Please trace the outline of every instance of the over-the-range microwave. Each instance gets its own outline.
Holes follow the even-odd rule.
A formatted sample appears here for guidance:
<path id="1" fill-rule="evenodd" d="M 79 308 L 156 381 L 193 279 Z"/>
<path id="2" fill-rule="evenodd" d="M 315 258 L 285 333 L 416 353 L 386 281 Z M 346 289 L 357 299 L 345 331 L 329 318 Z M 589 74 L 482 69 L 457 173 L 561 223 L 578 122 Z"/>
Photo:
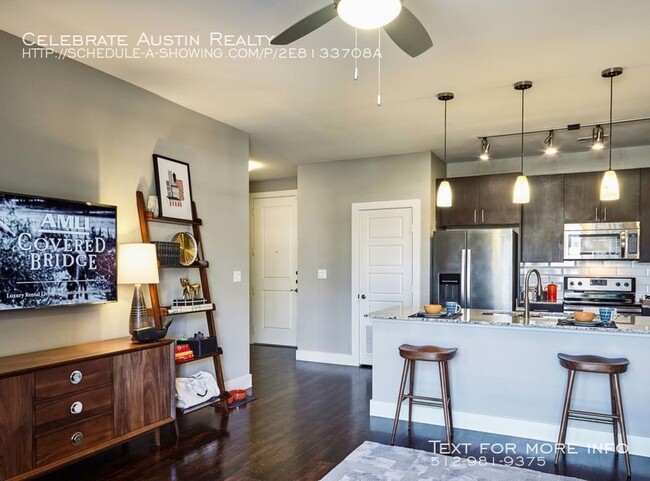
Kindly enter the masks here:
<path id="1" fill-rule="evenodd" d="M 627 222 L 623 223 L 600 223 L 564 224 L 564 260 L 632 260 L 639 259 L 639 246 L 640 222 Z"/>

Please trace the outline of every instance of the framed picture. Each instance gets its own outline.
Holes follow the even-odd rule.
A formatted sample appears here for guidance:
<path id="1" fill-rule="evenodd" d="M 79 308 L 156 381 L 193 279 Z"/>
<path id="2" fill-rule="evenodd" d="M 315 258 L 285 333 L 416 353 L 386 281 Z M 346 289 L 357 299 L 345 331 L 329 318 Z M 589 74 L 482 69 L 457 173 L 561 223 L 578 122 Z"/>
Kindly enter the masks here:
<path id="1" fill-rule="evenodd" d="M 169 218 L 185 220 L 193 220 L 192 211 L 192 202 L 189 164 L 181 161 L 154 154 L 153 157 L 156 186 L 160 208 L 160 216 Z"/>

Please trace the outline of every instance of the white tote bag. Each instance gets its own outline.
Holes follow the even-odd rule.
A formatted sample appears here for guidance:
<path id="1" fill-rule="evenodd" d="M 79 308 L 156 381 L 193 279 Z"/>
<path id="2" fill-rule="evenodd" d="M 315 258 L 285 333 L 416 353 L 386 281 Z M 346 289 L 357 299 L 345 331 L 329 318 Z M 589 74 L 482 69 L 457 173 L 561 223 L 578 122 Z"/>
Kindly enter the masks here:
<path id="1" fill-rule="evenodd" d="M 200 371 L 189 377 L 179 377 L 175 379 L 176 401 L 177 407 L 185 409 L 208 401 L 219 396 L 220 392 L 217 386 L 215 379 L 212 374 L 204 371 Z"/>

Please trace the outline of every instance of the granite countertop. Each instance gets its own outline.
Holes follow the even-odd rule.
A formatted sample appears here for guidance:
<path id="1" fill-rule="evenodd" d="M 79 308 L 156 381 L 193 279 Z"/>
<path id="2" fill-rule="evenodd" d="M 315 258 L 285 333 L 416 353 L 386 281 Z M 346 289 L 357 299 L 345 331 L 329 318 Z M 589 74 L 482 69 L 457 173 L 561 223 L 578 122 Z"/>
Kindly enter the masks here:
<path id="1" fill-rule="evenodd" d="M 482 309 L 463 309 L 457 318 L 408 317 L 422 311 L 420 307 L 395 307 L 373 312 L 366 315 L 374 320 L 393 320 L 407 322 L 418 322 L 456 324 L 490 327 L 499 327 L 523 329 L 564 330 L 570 331 L 617 335 L 650 335 L 650 317 L 635 315 L 619 315 L 615 322 L 618 328 L 581 326 L 577 325 L 558 325 L 558 321 L 567 319 L 564 313 L 556 313 L 550 312 L 546 313 L 532 312 L 529 324 L 523 324 L 523 310 L 519 316 L 510 311 L 505 311 Z"/>

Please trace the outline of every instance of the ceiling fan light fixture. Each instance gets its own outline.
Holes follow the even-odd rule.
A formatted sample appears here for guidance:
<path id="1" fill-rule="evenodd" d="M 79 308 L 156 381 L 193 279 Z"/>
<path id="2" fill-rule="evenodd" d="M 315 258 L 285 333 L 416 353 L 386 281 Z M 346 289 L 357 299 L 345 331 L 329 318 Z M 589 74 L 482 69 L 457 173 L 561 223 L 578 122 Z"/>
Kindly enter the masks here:
<path id="1" fill-rule="evenodd" d="M 481 141 L 481 152 L 479 156 L 480 161 L 481 160 L 486 161 L 490 159 L 489 152 L 491 146 L 487 138 L 483 137 Z"/>
<path id="2" fill-rule="evenodd" d="M 546 144 L 545 150 L 545 154 L 550 155 L 555 155 L 558 153 L 558 149 L 555 145 L 554 140 L 554 130 L 550 130 L 548 135 L 544 141 L 545 146 Z"/>
<path id="3" fill-rule="evenodd" d="M 374 29 L 382 27 L 388 24 L 396 18 L 401 11 L 402 5 L 401 0 L 340 0 L 337 4 L 337 12 L 341 19 L 353 27 L 361 29 Z"/>

